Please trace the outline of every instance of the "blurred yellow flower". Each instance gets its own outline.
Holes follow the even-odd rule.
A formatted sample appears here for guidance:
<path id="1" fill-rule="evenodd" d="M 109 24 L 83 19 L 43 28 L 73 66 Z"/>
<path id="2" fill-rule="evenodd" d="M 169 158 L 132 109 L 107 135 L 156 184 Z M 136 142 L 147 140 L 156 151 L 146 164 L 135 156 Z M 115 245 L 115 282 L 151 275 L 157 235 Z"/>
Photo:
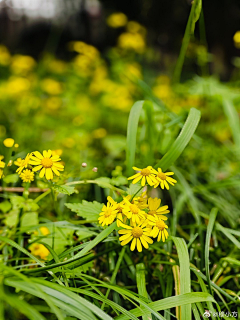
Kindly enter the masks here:
<path id="1" fill-rule="evenodd" d="M 122 27 L 126 25 L 128 20 L 126 15 L 124 13 L 118 12 L 116 13 L 114 13 L 109 16 L 108 15 L 107 21 L 107 25 L 113 28 L 117 28 Z"/>
<path id="2" fill-rule="evenodd" d="M 62 93 L 62 84 L 55 80 L 50 78 L 43 79 L 41 85 L 43 90 L 47 93 L 51 95 L 58 95 Z"/>
<path id="3" fill-rule="evenodd" d="M 118 46 L 123 49 L 130 50 L 132 50 L 140 54 L 144 52 L 145 48 L 145 40 L 142 35 L 137 33 L 135 34 L 128 32 L 121 34 L 118 39 Z"/>
<path id="4" fill-rule="evenodd" d="M 0 46 L 0 65 L 5 65 L 3 66 L 9 65 L 11 58 L 11 56 L 8 50 L 5 46 L 1 45 Z"/>
<path id="5" fill-rule="evenodd" d="M 0 169 L 0 178 L 1 180 L 4 176 L 3 171 L 4 170 Z"/>
<path id="6" fill-rule="evenodd" d="M 33 167 L 33 171 L 37 171 L 41 170 L 39 176 L 41 179 L 45 176 L 47 180 L 52 180 L 53 178 L 53 174 L 54 172 L 57 176 L 61 175 L 59 171 L 63 171 L 64 170 L 64 166 L 58 162 L 62 159 L 57 155 L 52 155 L 52 150 L 47 150 L 49 151 L 43 150 L 43 156 L 40 152 L 36 151 L 32 153 L 31 159 L 28 163 L 37 167 Z"/>
<path id="7" fill-rule="evenodd" d="M 142 26 L 142 25 L 135 21 L 129 21 L 127 24 L 127 30 L 128 32 L 136 34 L 137 33 L 142 34 L 144 37 L 146 34 L 146 28 Z"/>
<path id="8" fill-rule="evenodd" d="M 167 205 L 160 207 L 161 201 L 161 199 L 155 198 L 154 199 L 150 197 L 148 200 L 148 204 L 149 210 L 147 214 L 148 215 L 155 216 L 163 220 L 167 220 L 167 217 L 163 216 L 166 214 L 170 212 Z"/>
<path id="9" fill-rule="evenodd" d="M 107 133 L 106 129 L 102 128 L 99 128 L 95 130 L 92 132 L 93 137 L 97 139 L 100 139 L 106 136 L 107 134 Z"/>
<path id="10" fill-rule="evenodd" d="M 20 74 L 24 75 L 30 71 L 32 70 L 36 63 L 34 59 L 30 56 L 18 55 L 14 55 L 12 58 L 11 68 L 12 72 L 16 74 Z"/>
<path id="11" fill-rule="evenodd" d="M 19 144 L 15 144 L 14 147 L 17 148 L 19 147 Z"/>
<path id="12" fill-rule="evenodd" d="M 49 251 L 43 244 L 33 243 L 33 244 L 29 246 L 29 249 L 33 255 L 38 256 L 42 259 L 45 260 L 46 260 L 46 259 L 50 252 Z"/>
<path id="13" fill-rule="evenodd" d="M 21 166 L 22 162 L 22 159 L 21 158 L 17 158 L 16 162 L 15 160 L 14 163 L 16 166 Z"/>
<path id="14" fill-rule="evenodd" d="M 10 138 L 6 138 L 3 142 L 4 146 L 9 148 L 13 147 L 14 143 L 14 139 Z"/>
<path id="15" fill-rule="evenodd" d="M 1 160 L 5 159 L 4 158 L 4 156 L 2 155 L 0 155 L 0 168 L 2 168 L 2 170 L 5 166 L 5 162 Z"/>
<path id="16" fill-rule="evenodd" d="M 40 227 L 40 231 L 42 235 L 46 235 L 50 234 L 50 232 L 48 228 L 46 227 Z"/>
<path id="17" fill-rule="evenodd" d="M 234 40 L 235 47 L 239 49 L 240 47 L 240 31 L 238 31 L 234 34 L 233 38 L 233 42 Z"/>
<path id="18" fill-rule="evenodd" d="M 29 80 L 25 78 L 21 77 L 10 77 L 7 83 L 7 85 L 5 91 L 10 95 L 16 95 L 21 94 L 24 92 L 29 90 L 31 85 Z"/>
<path id="19" fill-rule="evenodd" d="M 62 104 L 62 99 L 58 97 L 54 96 L 52 97 L 48 97 L 50 98 L 46 99 L 45 103 L 47 108 L 51 110 L 55 110 L 59 109 Z"/>
<path id="20" fill-rule="evenodd" d="M 63 152 L 62 149 L 55 149 L 57 150 L 52 150 L 52 155 L 55 156 L 56 155 L 61 156 Z"/>
<path id="21" fill-rule="evenodd" d="M 23 181 L 24 182 L 29 182 L 34 181 L 34 174 L 31 170 L 27 169 L 23 171 L 22 170 L 22 174 L 21 172 L 19 176 L 20 176 L 20 177 Z"/>

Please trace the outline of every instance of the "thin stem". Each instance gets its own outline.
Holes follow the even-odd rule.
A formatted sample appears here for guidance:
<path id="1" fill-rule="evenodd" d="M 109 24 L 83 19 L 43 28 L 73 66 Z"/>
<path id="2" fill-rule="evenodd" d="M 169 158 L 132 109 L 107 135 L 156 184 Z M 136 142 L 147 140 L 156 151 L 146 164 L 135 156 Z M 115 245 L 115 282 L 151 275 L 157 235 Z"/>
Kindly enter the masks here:
<path id="1" fill-rule="evenodd" d="M 132 201 L 135 197 L 140 191 L 143 187 L 142 185 L 139 190 L 133 195 L 130 201 L 131 203 Z"/>
<path id="2" fill-rule="evenodd" d="M 34 202 L 37 203 L 46 196 L 51 193 L 51 189 L 49 189 L 35 199 Z"/>
<path id="3" fill-rule="evenodd" d="M 120 267 L 120 265 L 124 256 L 126 250 L 126 246 L 124 246 L 121 251 L 117 262 L 113 273 L 110 281 L 110 284 L 113 284 L 116 278 L 117 273 Z M 106 293 L 105 298 L 107 299 L 111 289 L 109 287 Z M 103 310 L 105 306 L 105 302 L 104 301 L 101 307 L 102 311 Z"/>

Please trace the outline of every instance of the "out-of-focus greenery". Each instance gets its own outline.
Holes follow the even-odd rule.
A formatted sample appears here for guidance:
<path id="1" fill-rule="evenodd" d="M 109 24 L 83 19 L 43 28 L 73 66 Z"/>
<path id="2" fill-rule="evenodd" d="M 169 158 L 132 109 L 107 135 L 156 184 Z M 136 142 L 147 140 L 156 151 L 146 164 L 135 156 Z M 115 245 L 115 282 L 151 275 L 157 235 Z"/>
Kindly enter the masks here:
<path id="1" fill-rule="evenodd" d="M 4 157 L 0 159 L 1 181 L 3 188 L 1 195 L 0 214 L 2 229 L 0 233 L 1 262 L 0 285 L 0 299 L 4 300 L 5 314 L 12 319 L 22 319 L 20 313 L 31 319 L 44 319 L 42 314 L 53 319 L 136 319 L 141 316 L 145 319 L 173 319 L 182 315 L 183 320 L 193 312 L 195 319 L 200 319 L 205 310 L 229 312 L 239 311 L 239 260 L 240 184 L 239 180 L 240 158 L 240 128 L 239 124 L 240 96 L 238 80 L 223 84 L 215 76 L 204 76 L 212 58 L 204 45 L 191 41 L 186 54 L 186 65 L 193 59 L 202 73 L 183 83 L 171 83 L 172 66 L 163 75 L 153 68 L 162 59 L 146 44 L 146 29 L 135 22 L 128 22 L 124 15 L 118 14 L 108 19 L 108 24 L 113 28 L 123 28 L 115 46 L 103 55 L 91 45 L 78 41 L 69 43 L 66 49 L 72 52 L 72 59 L 66 63 L 46 53 L 38 62 L 31 57 L 17 54 L 11 55 L 5 46 L 0 46 L 0 139 L 12 138 L 16 141 L 12 149 L 1 143 L 0 152 Z M 96 221 L 108 194 L 119 200 L 122 194 L 134 196 L 138 189 L 128 185 L 127 177 L 134 158 L 136 167 L 155 166 L 160 160 L 173 171 L 178 182 L 170 191 L 148 188 L 148 195 L 162 199 L 162 204 L 169 206 L 169 240 L 165 243 L 155 243 L 141 253 L 132 252 L 128 249 L 121 249 L 114 225 L 102 229 Z M 28 152 L 51 149 L 61 156 L 65 167 L 64 173 L 54 179 L 52 185 L 37 176 L 31 187 L 52 188 L 52 199 L 49 189 L 43 193 L 28 192 L 29 185 L 21 182 L 15 172 L 17 167 L 14 163 L 19 157 L 24 158 Z M 199 113 L 191 107 L 201 111 L 201 120 L 196 131 Z M 25 192 L 18 194 L 16 188 L 22 186 Z M 146 100 L 135 105 L 135 100 Z M 185 123 L 188 112 L 190 121 Z"/>

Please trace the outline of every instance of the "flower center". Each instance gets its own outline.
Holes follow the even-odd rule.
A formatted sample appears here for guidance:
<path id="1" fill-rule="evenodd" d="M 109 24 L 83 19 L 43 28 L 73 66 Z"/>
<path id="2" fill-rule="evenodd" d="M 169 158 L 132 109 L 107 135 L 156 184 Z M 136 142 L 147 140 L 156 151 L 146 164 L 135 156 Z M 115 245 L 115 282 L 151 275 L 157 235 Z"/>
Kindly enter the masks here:
<path id="1" fill-rule="evenodd" d="M 119 206 L 117 207 L 118 213 L 122 213 L 122 208 L 123 207 Z"/>
<path id="2" fill-rule="evenodd" d="M 130 206 L 130 209 L 133 214 L 138 214 L 139 212 L 139 208 L 134 204 Z"/>
<path id="3" fill-rule="evenodd" d="M 165 224 L 163 220 L 158 220 L 157 222 L 156 220 L 156 225 L 158 229 L 162 231 L 163 230 L 165 229 Z"/>
<path id="4" fill-rule="evenodd" d="M 41 161 L 42 166 L 45 168 L 51 168 L 53 164 L 52 160 L 49 158 L 43 158 Z"/>
<path id="5" fill-rule="evenodd" d="M 148 214 L 152 215 L 152 216 L 156 214 L 156 211 L 153 210 L 149 210 Z"/>
<path id="6" fill-rule="evenodd" d="M 108 217 L 112 214 L 112 210 L 110 209 L 108 209 L 106 210 L 104 215 L 106 216 L 104 217 Z"/>
<path id="7" fill-rule="evenodd" d="M 161 172 L 160 173 L 159 171 L 158 176 L 161 180 L 166 180 L 167 177 L 165 173 Z"/>
<path id="8" fill-rule="evenodd" d="M 150 170 L 145 168 L 146 169 L 142 169 L 141 171 L 141 175 L 144 176 L 148 176 L 152 173 L 151 172 Z"/>
<path id="9" fill-rule="evenodd" d="M 140 227 L 136 227 L 132 229 L 132 236 L 135 238 L 140 238 L 142 236 L 143 232 L 142 228 Z"/>

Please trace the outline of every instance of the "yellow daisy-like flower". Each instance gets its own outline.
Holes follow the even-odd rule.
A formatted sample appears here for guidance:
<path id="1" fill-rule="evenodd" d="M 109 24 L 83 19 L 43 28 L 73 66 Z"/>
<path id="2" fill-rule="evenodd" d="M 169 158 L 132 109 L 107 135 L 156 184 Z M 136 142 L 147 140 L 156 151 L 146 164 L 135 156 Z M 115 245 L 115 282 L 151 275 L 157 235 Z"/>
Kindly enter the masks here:
<path id="1" fill-rule="evenodd" d="M 39 176 L 41 179 L 45 176 L 47 180 L 52 180 L 53 178 L 53 174 L 54 172 L 57 176 L 61 175 L 59 171 L 63 171 L 64 170 L 64 166 L 58 162 L 62 159 L 57 155 L 52 155 L 52 150 L 47 150 L 49 151 L 43 150 L 43 156 L 40 152 L 36 151 L 32 153 L 34 154 L 31 157 L 31 161 L 30 159 L 29 164 L 37 166 L 33 169 L 33 171 L 37 171 L 41 170 Z"/>
<path id="2" fill-rule="evenodd" d="M 20 176 L 20 174 L 25 167 L 26 169 L 29 163 L 30 159 L 32 153 L 28 153 L 26 157 L 26 158 L 21 160 L 21 164 L 20 165 L 19 163 L 19 168 L 15 171 L 19 174 Z M 20 163 L 20 161 L 18 162 Z"/>
<path id="3" fill-rule="evenodd" d="M 103 206 L 102 211 L 99 215 L 100 216 L 98 219 L 99 223 L 103 226 L 112 224 L 116 217 L 118 213 L 117 206 L 118 208 L 118 204 L 111 198 L 112 200 L 107 202 L 107 206 L 105 205 Z M 108 197 L 108 201 L 109 199 L 111 197 Z M 115 203 L 112 202 L 114 201 Z"/>
<path id="4" fill-rule="evenodd" d="M 24 182 L 29 182 L 34 181 L 34 174 L 31 170 L 27 169 L 23 171 L 20 175 L 20 177 L 23 181 Z"/>
<path id="5" fill-rule="evenodd" d="M 29 249 L 33 255 L 38 256 L 42 259 L 45 260 L 46 260 L 46 259 L 50 252 L 49 251 L 43 244 L 35 243 L 33 243 L 29 248 Z"/>
<path id="6" fill-rule="evenodd" d="M 168 218 L 163 215 L 166 214 L 170 212 L 167 205 L 160 207 L 161 201 L 161 199 L 155 198 L 154 199 L 150 197 L 148 200 L 148 204 L 149 210 L 147 215 L 156 216 L 161 219 L 164 220 L 168 220 L 166 219 Z"/>
<path id="7" fill-rule="evenodd" d="M 14 163 L 16 166 L 21 166 L 23 160 L 21 158 L 17 158 L 16 162 L 15 160 Z"/>
<path id="8" fill-rule="evenodd" d="M 133 224 L 138 224 L 143 220 L 145 219 L 145 212 L 139 208 L 136 204 L 129 202 L 130 201 L 126 198 L 124 198 L 124 201 L 125 205 L 122 211 Z"/>
<path id="9" fill-rule="evenodd" d="M 117 211 L 117 217 L 116 215 L 117 222 L 117 226 L 119 227 L 121 222 L 123 222 L 126 218 L 123 213 L 124 205 L 125 205 L 124 201 L 123 201 L 119 203 L 115 202 L 109 195 L 108 198 L 107 198 L 109 202 L 113 205 L 117 205 L 116 209 Z"/>
<path id="10" fill-rule="evenodd" d="M 147 198 L 147 193 L 146 191 L 142 193 L 141 196 L 137 197 L 134 197 L 133 202 L 135 204 L 141 209 L 146 209 L 148 207 Z"/>
<path id="11" fill-rule="evenodd" d="M 157 172 L 154 168 L 153 171 L 156 175 L 155 179 L 156 181 L 154 188 L 156 188 L 159 184 L 162 190 L 164 187 L 168 190 L 169 190 L 169 186 L 168 183 L 169 183 L 174 186 L 175 183 L 177 183 L 177 181 L 171 177 L 170 176 L 174 174 L 173 172 L 169 172 L 163 173 L 161 167 L 160 169 L 159 167 Z"/>
<path id="12" fill-rule="evenodd" d="M 132 180 L 133 178 L 133 182 L 131 183 L 135 184 L 141 180 L 141 184 L 143 187 L 147 183 L 151 186 L 155 185 L 157 182 L 156 178 L 155 180 L 155 175 L 153 174 L 153 170 L 152 166 L 148 166 L 148 167 L 142 169 L 135 167 L 133 167 L 134 170 L 139 171 L 138 173 L 128 178 L 128 180 Z"/>
<path id="13" fill-rule="evenodd" d="M 119 234 L 124 234 L 118 239 L 121 241 L 121 245 L 123 246 L 130 242 L 132 239 L 131 247 L 130 245 L 130 250 L 133 251 L 137 246 L 137 249 L 140 253 L 142 250 L 142 244 L 147 250 L 149 247 L 149 243 L 152 244 L 153 240 L 149 237 L 150 235 L 151 229 L 143 226 L 141 224 L 134 227 L 122 224 L 122 228 L 123 226 L 125 228 L 118 231 Z"/>
<path id="14" fill-rule="evenodd" d="M 166 229 L 168 228 L 164 221 L 155 215 L 156 216 L 149 216 L 148 221 L 149 219 L 149 225 L 153 226 L 153 228 L 150 233 L 150 236 L 155 238 L 158 236 L 157 240 L 158 242 L 162 239 L 163 243 L 164 242 L 166 241 L 164 240 L 168 238 L 168 233 Z"/>

